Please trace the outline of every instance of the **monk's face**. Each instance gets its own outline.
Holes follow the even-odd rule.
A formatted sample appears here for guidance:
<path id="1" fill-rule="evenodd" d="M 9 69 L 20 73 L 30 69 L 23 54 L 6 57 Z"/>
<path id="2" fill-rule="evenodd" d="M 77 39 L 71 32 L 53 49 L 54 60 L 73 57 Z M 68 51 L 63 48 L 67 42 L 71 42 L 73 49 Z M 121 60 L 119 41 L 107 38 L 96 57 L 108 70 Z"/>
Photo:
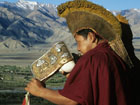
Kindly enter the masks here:
<path id="1" fill-rule="evenodd" d="M 84 54 L 93 48 L 93 42 L 94 38 L 93 35 L 88 34 L 87 38 L 82 37 L 84 36 L 79 35 L 75 35 L 75 39 L 77 43 L 77 50 L 82 54 Z"/>

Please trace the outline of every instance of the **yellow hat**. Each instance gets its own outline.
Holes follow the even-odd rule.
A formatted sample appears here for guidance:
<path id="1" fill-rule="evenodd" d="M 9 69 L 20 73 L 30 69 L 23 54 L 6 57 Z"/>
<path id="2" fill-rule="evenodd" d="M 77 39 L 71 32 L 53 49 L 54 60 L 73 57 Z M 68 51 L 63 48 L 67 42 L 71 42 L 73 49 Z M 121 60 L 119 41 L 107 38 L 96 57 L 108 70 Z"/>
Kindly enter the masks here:
<path id="1" fill-rule="evenodd" d="M 72 1 L 69 1 L 65 3 L 60 5 L 57 7 L 58 11 L 58 15 L 65 18 L 69 28 L 73 35 L 77 32 L 82 29 L 92 29 L 94 30 L 100 35 L 107 40 L 108 40 L 112 48 L 131 68 L 132 64 L 131 66 L 132 63 L 130 59 L 128 60 L 129 57 L 127 51 L 126 51 L 122 41 L 121 40 L 122 31 L 120 22 L 119 21 L 112 13 L 101 6 L 98 5 L 93 3 L 86 0 L 76 0 Z M 125 55 L 124 53 L 125 51 Z"/>
<path id="2" fill-rule="evenodd" d="M 66 18 L 67 23 L 69 28 L 73 35 L 76 31 L 78 31 L 83 28 L 93 28 L 99 34 L 110 41 L 114 39 L 119 35 L 120 37 L 121 33 L 121 27 L 119 22 L 116 18 L 112 13 L 108 11 L 104 8 L 98 5 L 92 3 L 85 0 L 73 0 L 75 1 L 70 1 L 60 5 L 57 9 L 58 9 L 58 14 L 61 18 L 62 17 Z"/>

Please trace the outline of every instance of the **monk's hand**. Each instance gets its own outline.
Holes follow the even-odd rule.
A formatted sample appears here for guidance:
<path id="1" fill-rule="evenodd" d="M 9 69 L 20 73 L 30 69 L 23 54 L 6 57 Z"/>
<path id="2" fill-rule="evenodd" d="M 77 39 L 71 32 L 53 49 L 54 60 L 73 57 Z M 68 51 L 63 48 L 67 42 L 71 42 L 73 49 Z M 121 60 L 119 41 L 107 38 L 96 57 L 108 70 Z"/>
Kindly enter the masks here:
<path id="1" fill-rule="evenodd" d="M 63 71 L 61 71 L 61 75 L 62 73 L 65 77 L 66 75 L 66 78 L 68 78 L 70 74 L 71 73 L 67 73 Z"/>
<path id="2" fill-rule="evenodd" d="M 44 89 L 44 83 L 43 85 L 41 81 L 40 83 L 40 81 L 36 79 L 32 79 L 27 85 L 28 86 L 24 89 L 33 95 L 36 96 L 40 97 L 41 93 L 41 90 Z"/>

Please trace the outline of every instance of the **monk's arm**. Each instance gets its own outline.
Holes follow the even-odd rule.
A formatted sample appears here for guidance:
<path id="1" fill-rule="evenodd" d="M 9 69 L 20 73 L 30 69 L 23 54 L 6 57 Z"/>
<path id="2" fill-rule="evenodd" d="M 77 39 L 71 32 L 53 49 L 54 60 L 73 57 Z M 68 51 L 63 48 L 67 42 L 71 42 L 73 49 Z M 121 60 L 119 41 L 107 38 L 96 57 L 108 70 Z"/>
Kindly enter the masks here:
<path id="1" fill-rule="evenodd" d="M 27 86 L 25 89 L 27 91 L 31 93 L 32 95 L 40 97 L 50 101 L 53 103 L 60 105 L 77 105 L 78 103 L 70 99 L 65 97 L 60 94 L 59 93 L 57 90 L 53 90 L 46 88 L 44 88 L 40 82 L 41 81 L 39 81 L 35 79 L 33 79 Z"/>

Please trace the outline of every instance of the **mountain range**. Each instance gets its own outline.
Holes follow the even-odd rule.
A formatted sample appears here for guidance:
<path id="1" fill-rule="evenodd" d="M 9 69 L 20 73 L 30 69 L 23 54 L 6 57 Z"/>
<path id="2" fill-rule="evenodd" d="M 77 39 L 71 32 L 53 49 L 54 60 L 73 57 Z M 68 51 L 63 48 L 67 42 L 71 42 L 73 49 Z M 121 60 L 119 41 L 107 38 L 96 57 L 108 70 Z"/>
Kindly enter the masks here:
<path id="1" fill-rule="evenodd" d="M 46 4 L 42 4 L 37 2 L 20 0 L 19 1 L 15 3 L 5 2 L 0 2 L 0 50 L 7 49 L 29 49 L 27 50 L 36 49 L 42 49 L 47 46 L 51 46 L 54 43 L 60 41 L 64 41 L 70 48 L 74 48 L 72 47 L 75 46 L 75 41 L 72 36 L 67 27 L 66 20 L 57 16 L 57 12 L 56 5 Z M 133 37 L 140 37 L 140 9 L 127 9 L 129 10 L 113 11 L 111 12 L 114 14 L 120 14 L 126 17 L 129 21 L 133 33 Z"/>

